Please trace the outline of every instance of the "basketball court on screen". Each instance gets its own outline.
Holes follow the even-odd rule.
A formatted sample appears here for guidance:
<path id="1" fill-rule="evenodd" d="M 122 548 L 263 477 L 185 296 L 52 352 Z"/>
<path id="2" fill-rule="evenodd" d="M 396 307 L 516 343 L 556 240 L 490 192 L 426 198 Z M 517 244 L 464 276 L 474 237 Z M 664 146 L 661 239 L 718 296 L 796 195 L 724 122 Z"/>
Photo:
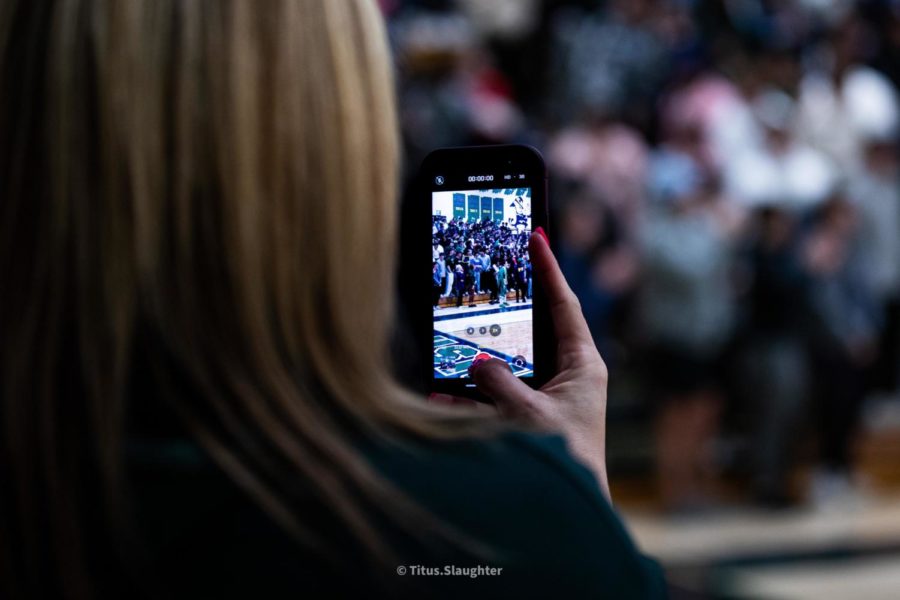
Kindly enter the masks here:
<path id="1" fill-rule="evenodd" d="M 532 305 L 530 301 L 502 308 L 487 304 L 484 308 L 471 309 L 466 307 L 444 309 L 434 317 L 434 360 L 435 378 L 455 378 L 467 376 L 467 370 L 477 356 L 483 353 L 490 357 L 505 360 L 517 376 L 527 376 L 533 374 L 532 339 Z"/>

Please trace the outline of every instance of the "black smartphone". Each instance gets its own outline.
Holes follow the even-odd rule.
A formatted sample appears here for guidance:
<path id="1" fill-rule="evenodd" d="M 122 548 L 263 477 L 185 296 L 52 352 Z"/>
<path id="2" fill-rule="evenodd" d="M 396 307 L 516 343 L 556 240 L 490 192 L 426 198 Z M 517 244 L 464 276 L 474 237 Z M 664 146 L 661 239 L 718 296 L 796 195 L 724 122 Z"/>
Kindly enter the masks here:
<path id="1" fill-rule="evenodd" d="M 502 358 L 518 378 L 536 388 L 553 376 L 555 346 L 545 296 L 529 255 L 529 237 L 538 226 L 548 232 L 547 171 L 539 151 L 521 144 L 440 149 L 428 154 L 419 170 L 416 203 L 421 202 L 418 220 L 422 233 L 430 231 L 431 261 L 429 267 L 421 260 L 421 282 L 430 286 L 431 318 L 430 337 L 429 390 L 482 400 L 468 374 L 469 367 L 479 359 Z M 418 235 L 420 256 L 427 256 L 426 235 Z"/>

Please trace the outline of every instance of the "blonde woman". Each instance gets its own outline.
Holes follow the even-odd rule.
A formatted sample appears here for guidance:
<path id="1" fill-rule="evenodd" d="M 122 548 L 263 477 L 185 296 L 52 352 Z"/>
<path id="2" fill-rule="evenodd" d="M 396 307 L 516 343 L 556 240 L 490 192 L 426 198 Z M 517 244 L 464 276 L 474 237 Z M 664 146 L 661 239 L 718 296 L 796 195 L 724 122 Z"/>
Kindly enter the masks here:
<path id="1" fill-rule="evenodd" d="M 536 270 L 551 296 L 560 348 L 559 376 L 540 392 L 525 387 L 497 360 L 478 366 L 473 379 L 497 401 L 498 413 L 430 403 L 394 383 L 386 362 L 396 238 L 397 131 L 390 67 L 380 15 L 373 0 L 7 0 L 0 5 L 0 496 L 0 598 L 439 597 L 480 596 L 641 597 L 660 592 L 660 573 L 638 553 L 609 506 L 604 463 L 605 367 L 593 346 L 576 302 L 543 239 L 530 240 Z M 466 574 L 429 577 L 426 567 Z M 372 290 L 363 306 L 354 301 L 358 289 Z"/>

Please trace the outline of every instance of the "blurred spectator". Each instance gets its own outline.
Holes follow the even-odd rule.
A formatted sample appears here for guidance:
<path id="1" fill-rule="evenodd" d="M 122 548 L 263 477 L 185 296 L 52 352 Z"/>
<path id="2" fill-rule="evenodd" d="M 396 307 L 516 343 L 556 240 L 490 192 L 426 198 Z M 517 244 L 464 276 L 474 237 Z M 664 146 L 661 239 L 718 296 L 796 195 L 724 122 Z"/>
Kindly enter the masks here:
<path id="1" fill-rule="evenodd" d="M 718 384 L 720 361 L 731 334 L 734 314 L 733 297 L 729 273 L 731 248 L 730 232 L 716 214 L 718 198 L 704 178 L 698 164 L 688 155 L 671 148 L 664 148 L 656 156 L 651 167 L 650 182 L 656 205 L 649 215 L 641 236 L 643 274 L 640 308 L 641 333 L 647 346 L 648 376 L 659 404 L 657 420 L 657 457 L 662 498 L 666 506 L 675 510 L 692 509 L 708 500 L 715 470 L 712 452 L 722 402 Z"/>
<path id="2" fill-rule="evenodd" d="M 547 148 L 547 160 L 557 176 L 564 180 L 583 184 L 622 220 L 621 225 L 632 233 L 643 204 L 648 148 L 638 132 L 619 121 L 596 119 L 589 122 L 574 124 L 558 132 L 550 141 Z"/>
<path id="3" fill-rule="evenodd" d="M 877 314 L 873 299 L 863 281 L 863 268 L 856 250 L 856 215 L 851 206 L 842 195 L 836 194 L 815 212 L 813 225 L 804 245 L 803 258 L 811 279 L 811 305 L 819 326 L 814 332 L 810 352 L 815 374 L 815 413 L 820 445 L 820 468 L 813 476 L 812 499 L 822 504 L 850 489 L 852 464 L 851 447 L 863 397 L 862 371 L 872 361 L 877 324 Z"/>
<path id="4" fill-rule="evenodd" d="M 786 203 L 796 209 L 803 209 L 820 202 L 835 184 L 838 177 L 835 164 L 822 153 L 796 139 L 789 128 L 796 118 L 795 103 L 786 93 L 770 90 L 759 95 L 754 101 L 752 108 L 753 119 L 747 123 L 759 133 L 751 139 L 758 140 L 757 144 L 749 145 L 724 159 L 724 174 L 730 194 L 746 206 Z"/>
<path id="5" fill-rule="evenodd" d="M 562 76 L 552 100 L 558 111 L 570 115 L 627 115 L 642 123 L 649 120 L 654 94 L 658 92 L 665 76 L 667 49 L 652 22 L 655 16 L 653 0 L 613 0 L 601 11 L 585 14 L 575 12 L 566 14 L 560 21 L 557 32 L 559 65 Z"/>
<path id="6" fill-rule="evenodd" d="M 848 194 L 859 214 L 859 230 L 858 239 L 860 262 L 865 271 L 864 278 L 882 322 L 882 326 L 877 343 L 877 355 L 869 376 L 869 389 L 892 392 L 897 389 L 900 366 L 900 234 L 900 174 L 898 170 L 898 156 L 896 140 L 892 139 L 896 131 L 885 130 L 888 136 L 877 136 L 865 142 L 862 170 L 850 181 Z"/>
<path id="7" fill-rule="evenodd" d="M 797 441 L 796 431 L 809 400 L 811 369 L 807 355 L 807 344 L 811 327 L 810 284 L 798 251 L 798 225 L 795 213 L 785 203 L 762 205 L 754 211 L 741 266 L 745 283 L 742 299 L 742 323 L 736 371 L 741 398 L 747 407 L 750 445 L 753 452 L 751 464 L 754 499 L 763 505 L 775 508 L 791 505 L 794 501 L 790 481 Z"/>
<path id="8" fill-rule="evenodd" d="M 637 254 L 626 232 L 620 215 L 605 204 L 602 197 L 586 185 L 571 192 L 559 215 L 560 238 L 558 256 L 561 265 L 565 272 L 570 273 L 569 284 L 580 300 L 594 339 L 610 364 L 615 365 L 616 357 L 610 344 L 612 321 L 619 304 L 633 289 L 637 275 Z"/>
<path id="9" fill-rule="evenodd" d="M 836 29 L 822 52 L 821 65 L 811 70 L 802 79 L 799 97 L 800 110 L 796 121 L 798 135 L 814 147 L 826 153 L 848 174 L 861 167 L 863 156 L 863 139 L 874 136 L 896 135 L 899 118 L 896 93 L 888 79 L 882 74 L 860 63 L 865 47 L 870 41 L 870 29 L 858 19 L 850 18 Z"/>

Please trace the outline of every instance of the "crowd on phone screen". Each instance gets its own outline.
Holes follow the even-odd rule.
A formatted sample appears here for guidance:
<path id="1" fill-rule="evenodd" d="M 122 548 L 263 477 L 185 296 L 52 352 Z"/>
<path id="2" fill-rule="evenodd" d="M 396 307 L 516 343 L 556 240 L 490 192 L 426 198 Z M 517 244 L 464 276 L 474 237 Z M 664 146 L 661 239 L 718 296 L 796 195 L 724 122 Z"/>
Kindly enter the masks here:
<path id="1" fill-rule="evenodd" d="M 461 217 L 453 218 L 448 221 L 447 216 L 435 216 L 433 218 L 432 239 L 432 267 L 433 271 L 432 290 L 432 309 L 439 309 L 441 298 L 453 298 L 459 308 L 467 297 L 469 307 L 477 307 L 477 300 L 487 296 L 487 303 L 507 306 L 510 302 L 510 296 L 515 293 L 515 303 L 525 303 L 532 298 L 532 267 L 528 254 L 528 241 L 530 232 L 522 227 L 487 219 L 471 222 Z"/>
<path id="2" fill-rule="evenodd" d="M 897 393 L 900 367 L 900 182 L 898 85 L 900 74 L 900 6 L 889 1 L 744 3 L 745 11 L 716 1 L 625 0 L 602 3 L 568 0 L 482 3 L 471 0 L 384 1 L 399 62 L 403 132 L 411 163 L 435 146 L 524 141 L 543 149 L 551 171 L 551 206 L 557 254 L 612 373 L 611 407 L 617 402 L 616 383 L 632 379 L 655 432 L 660 489 L 667 506 L 677 509 L 704 506 L 724 470 L 745 474 L 747 495 L 771 507 L 809 499 L 822 503 L 854 493 L 852 448 L 865 400 Z M 435 242 L 444 249 L 441 294 L 456 294 L 449 276 L 462 270 L 462 291 L 471 290 L 471 253 L 485 249 L 478 227 L 458 222 L 436 227 Z M 520 260 L 522 243 L 490 253 L 491 269 Z M 811 486 L 798 492 L 790 483 L 799 461 L 812 468 Z"/>

